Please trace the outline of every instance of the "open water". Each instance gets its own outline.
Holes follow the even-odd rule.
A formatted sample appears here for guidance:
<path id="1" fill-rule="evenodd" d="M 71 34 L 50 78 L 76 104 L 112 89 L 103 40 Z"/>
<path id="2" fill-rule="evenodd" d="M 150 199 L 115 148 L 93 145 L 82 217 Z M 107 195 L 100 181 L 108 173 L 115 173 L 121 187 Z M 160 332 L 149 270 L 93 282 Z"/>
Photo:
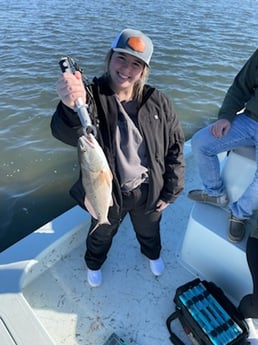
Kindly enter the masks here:
<path id="1" fill-rule="evenodd" d="M 6 1 L 0 0 L 0 64 L 1 68 L 0 127 L 1 156 L 0 163 L 0 251 L 74 205 L 68 194 L 68 189 L 78 176 L 78 163 L 75 149 L 59 142 L 51 136 L 49 124 L 58 101 L 55 89 L 56 82 L 60 72 L 58 62 L 62 55 L 71 55 L 83 68 L 89 78 L 102 74 L 105 56 L 115 35 L 125 27 L 137 28 L 147 33 L 153 40 L 155 48 L 151 64 L 152 68 L 149 82 L 165 92 L 173 101 L 187 138 L 196 130 L 214 120 L 225 93 L 238 70 L 258 46 L 258 0 L 141 0 L 134 2 L 126 0 L 105 0 L 101 1 L 89 0 L 32 0 Z"/>

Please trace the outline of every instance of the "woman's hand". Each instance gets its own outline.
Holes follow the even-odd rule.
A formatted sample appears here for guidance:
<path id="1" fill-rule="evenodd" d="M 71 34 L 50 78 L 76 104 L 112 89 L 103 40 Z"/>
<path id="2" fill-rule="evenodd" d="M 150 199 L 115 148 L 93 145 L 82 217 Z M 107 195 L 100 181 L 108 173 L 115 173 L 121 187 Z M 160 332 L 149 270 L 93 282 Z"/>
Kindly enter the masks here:
<path id="1" fill-rule="evenodd" d="M 75 101 L 79 98 L 81 98 L 84 103 L 86 102 L 86 92 L 82 81 L 82 77 L 80 72 L 76 71 L 74 74 L 66 72 L 62 74 L 58 80 L 56 88 L 58 96 L 64 104 L 70 108 L 74 109 L 76 106 Z"/>
<path id="2" fill-rule="evenodd" d="M 156 211 L 161 212 L 170 204 L 162 200 L 159 200 L 156 205 Z"/>

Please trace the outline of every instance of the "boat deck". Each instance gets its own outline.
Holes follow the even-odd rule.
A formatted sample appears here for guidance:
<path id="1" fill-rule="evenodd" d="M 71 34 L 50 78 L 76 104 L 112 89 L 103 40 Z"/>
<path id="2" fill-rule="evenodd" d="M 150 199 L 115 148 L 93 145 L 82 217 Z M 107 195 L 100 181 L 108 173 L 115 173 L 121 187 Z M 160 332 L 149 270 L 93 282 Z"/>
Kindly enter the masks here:
<path id="1" fill-rule="evenodd" d="M 126 345 L 171 345 L 165 319 L 174 311 L 173 298 L 177 287 L 195 278 L 196 274 L 181 263 L 180 252 L 193 203 L 185 197 L 189 189 L 198 187 L 196 167 L 186 147 L 186 189 L 174 204 L 170 205 L 164 212 L 161 226 L 163 250 L 162 254 L 166 267 L 164 274 L 156 279 L 150 271 L 148 260 L 141 254 L 128 216 L 123 222 L 118 233 L 114 239 L 108 258 L 103 267 L 103 284 L 97 288 L 91 288 L 87 282 L 87 274 L 84 261 L 85 239 L 89 222 L 89 215 L 78 207 L 75 207 L 0 254 L 0 335 L 6 345 L 103 345 L 110 335 L 114 332 L 125 341 Z M 175 331 L 183 341 L 185 345 L 192 344 L 183 331 L 179 323 L 175 322 Z"/>
<path id="2" fill-rule="evenodd" d="M 81 231 L 80 244 L 64 255 L 53 265 L 46 263 L 49 268 L 37 278 L 27 284 L 25 279 L 23 293 L 26 299 L 53 339 L 55 344 L 70 345 L 80 344 L 95 345 L 102 345 L 111 333 L 114 332 L 124 339 L 127 344 L 147 345 L 169 344 L 168 333 L 165 321 L 174 308 L 172 299 L 176 288 L 193 277 L 191 274 L 181 267 L 176 258 L 177 245 L 171 224 L 163 225 L 167 234 L 163 234 L 164 244 L 163 257 L 166 264 L 166 271 L 161 277 L 155 278 L 150 271 L 148 260 L 141 254 L 129 221 L 126 219 L 115 239 L 108 259 L 103 267 L 103 285 L 98 288 L 90 288 L 87 282 L 85 266 L 83 258 L 85 249 L 84 238 L 84 231 Z"/>

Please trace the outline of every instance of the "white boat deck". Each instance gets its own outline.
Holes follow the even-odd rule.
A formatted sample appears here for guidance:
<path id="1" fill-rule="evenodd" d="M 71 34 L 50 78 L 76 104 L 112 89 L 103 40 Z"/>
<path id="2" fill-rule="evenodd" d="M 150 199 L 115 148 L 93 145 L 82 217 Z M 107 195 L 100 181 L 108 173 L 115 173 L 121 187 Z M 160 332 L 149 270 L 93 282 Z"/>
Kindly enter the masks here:
<path id="1" fill-rule="evenodd" d="M 188 190 L 200 186 L 195 165 L 186 145 L 186 188 L 175 204 L 169 206 L 164 212 L 162 224 L 162 254 L 166 267 L 164 274 L 156 279 L 150 271 L 148 260 L 141 254 L 130 221 L 126 218 L 113 242 L 108 258 L 103 267 L 103 284 L 98 288 L 90 288 L 87 282 L 86 271 L 83 257 L 85 250 L 85 239 L 89 222 L 88 214 L 78 207 L 75 207 L 0 254 L 0 329 L 1 345 L 103 345 L 110 335 L 114 332 L 122 338 L 127 345 L 171 345 L 166 325 L 166 319 L 174 309 L 173 299 L 176 288 L 199 275 L 205 279 L 198 268 L 190 266 L 190 262 L 183 262 L 188 255 L 187 244 L 183 242 L 193 204 L 186 196 Z M 179 323 L 175 323 L 175 331 L 186 345 L 191 344 L 190 340 L 186 337 Z"/>

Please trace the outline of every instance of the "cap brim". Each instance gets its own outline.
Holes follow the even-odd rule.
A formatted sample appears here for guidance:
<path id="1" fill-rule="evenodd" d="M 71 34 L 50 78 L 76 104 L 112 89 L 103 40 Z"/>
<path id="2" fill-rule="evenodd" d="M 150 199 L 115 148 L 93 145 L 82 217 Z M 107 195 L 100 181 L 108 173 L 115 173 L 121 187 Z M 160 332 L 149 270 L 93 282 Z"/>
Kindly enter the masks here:
<path id="1" fill-rule="evenodd" d="M 127 49 L 119 48 L 112 48 L 113 51 L 118 52 L 119 52 L 131 55 L 137 58 L 141 61 L 148 67 L 150 67 L 149 63 L 146 62 L 139 53 L 132 51 L 132 52 Z"/>

